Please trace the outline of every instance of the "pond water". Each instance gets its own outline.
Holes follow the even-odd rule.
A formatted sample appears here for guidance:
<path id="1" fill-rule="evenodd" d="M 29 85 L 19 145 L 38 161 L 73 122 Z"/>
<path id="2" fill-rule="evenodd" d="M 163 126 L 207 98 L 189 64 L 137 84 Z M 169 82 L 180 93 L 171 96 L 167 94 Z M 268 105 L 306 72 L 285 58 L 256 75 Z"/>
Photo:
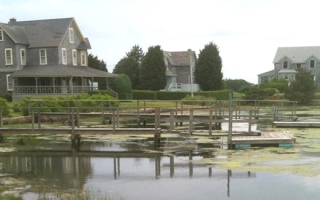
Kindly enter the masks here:
<path id="1" fill-rule="evenodd" d="M 37 199 L 40 193 L 50 194 L 59 191 L 67 192 L 72 191 L 88 191 L 108 196 L 112 199 L 139 200 L 144 199 L 162 200 L 167 199 L 199 199 L 203 200 L 210 199 L 245 199 L 249 200 L 262 199 L 294 199 L 320 199 L 320 147 L 318 143 L 320 135 L 316 129 L 277 129 L 277 131 L 289 131 L 297 137 L 297 143 L 291 148 L 277 148 L 273 147 L 242 150 L 226 150 L 216 145 L 220 140 L 213 140 L 212 144 L 208 145 L 208 141 L 197 137 L 185 139 L 172 134 L 164 134 L 162 143 L 159 148 L 154 148 L 153 144 L 147 137 L 117 136 L 100 136 L 99 141 L 93 136 L 84 139 L 80 149 L 70 149 L 70 143 L 64 142 L 62 135 L 59 143 L 40 143 L 35 146 L 29 145 L 19 145 L 15 147 L 20 153 L 9 153 L 0 155 L 3 171 L 14 174 L 27 185 L 32 185 L 30 189 L 23 193 L 23 199 Z M 246 129 L 239 124 L 237 129 Z M 271 130 L 271 127 L 263 127 Z"/>

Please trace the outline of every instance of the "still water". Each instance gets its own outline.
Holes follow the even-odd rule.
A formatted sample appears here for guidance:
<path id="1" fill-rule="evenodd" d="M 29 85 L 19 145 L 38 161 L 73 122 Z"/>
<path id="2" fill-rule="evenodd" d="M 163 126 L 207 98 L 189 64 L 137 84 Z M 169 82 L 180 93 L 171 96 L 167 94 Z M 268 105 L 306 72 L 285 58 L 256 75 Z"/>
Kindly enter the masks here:
<path id="1" fill-rule="evenodd" d="M 155 149 L 150 141 L 141 139 L 114 141 L 84 141 L 79 150 L 71 150 L 69 143 L 48 143 L 39 145 L 35 148 L 27 145 L 17 147 L 25 153 L 8 154 L 0 157 L 4 171 L 16 174 L 30 185 L 41 184 L 50 191 L 59 190 L 67 191 L 78 190 L 86 190 L 117 197 L 117 199 L 134 200 L 148 199 L 157 200 L 169 199 L 176 200 L 212 199 L 249 200 L 290 199 L 294 200 L 309 199 L 320 199 L 320 154 L 316 151 L 307 153 L 301 150 L 290 150 L 290 155 L 302 152 L 297 159 L 285 161 L 280 159 L 272 162 L 266 161 L 262 163 L 272 169 L 278 163 L 284 162 L 288 165 L 292 166 L 304 164 L 304 162 L 311 163 L 311 170 L 317 170 L 311 175 L 298 175 L 295 170 L 302 170 L 306 168 L 298 168 L 290 171 L 284 170 L 276 173 L 268 171 L 252 171 L 250 166 L 246 166 L 245 170 L 238 170 L 222 167 L 215 164 L 201 161 L 205 159 L 219 159 L 223 157 L 214 153 L 220 147 L 201 144 L 181 143 L 181 139 L 175 138 L 166 139 L 160 148 Z M 24 199 L 38 199 L 38 190 L 33 187 L 22 195 Z M 246 156 L 242 155 L 249 152 L 240 150 L 231 155 L 243 156 L 240 160 L 247 160 Z M 297 147 L 305 148 L 306 144 L 298 141 Z M 30 148 L 40 152 L 27 154 Z M 256 165 L 254 169 L 259 169 Z"/>

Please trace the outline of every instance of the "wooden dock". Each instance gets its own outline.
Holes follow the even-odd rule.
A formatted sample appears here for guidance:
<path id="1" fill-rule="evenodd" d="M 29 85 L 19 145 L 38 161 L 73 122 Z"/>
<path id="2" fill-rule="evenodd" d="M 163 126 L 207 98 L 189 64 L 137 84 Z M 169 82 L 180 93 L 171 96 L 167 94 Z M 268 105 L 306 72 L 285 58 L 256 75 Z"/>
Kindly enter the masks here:
<path id="1" fill-rule="evenodd" d="M 285 132 L 261 132 L 261 136 L 247 136 L 243 135 L 239 136 L 235 135 L 232 136 L 232 145 L 234 145 L 236 149 L 241 149 L 250 147 L 254 146 L 273 145 L 277 145 L 280 147 L 290 147 L 295 143 L 296 139 L 293 135 Z"/>
<path id="2" fill-rule="evenodd" d="M 292 122 L 284 121 L 276 121 L 272 123 L 274 124 L 273 125 L 278 128 L 319 128 L 320 126 L 320 122 L 312 121 L 309 122 L 305 121 L 290 121 Z"/>

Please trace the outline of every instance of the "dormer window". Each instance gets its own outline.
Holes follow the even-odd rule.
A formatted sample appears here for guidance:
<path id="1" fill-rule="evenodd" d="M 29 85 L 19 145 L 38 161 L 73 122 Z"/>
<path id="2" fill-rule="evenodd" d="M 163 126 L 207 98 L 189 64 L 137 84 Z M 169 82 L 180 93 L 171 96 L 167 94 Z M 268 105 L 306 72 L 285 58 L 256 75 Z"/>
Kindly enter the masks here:
<path id="1" fill-rule="evenodd" d="M 301 68 L 301 64 L 297 64 L 297 69 L 300 68 Z"/>
<path id="2" fill-rule="evenodd" d="M 77 51 L 78 50 L 74 49 L 72 51 L 72 61 L 74 66 L 78 65 L 77 64 Z"/>
<path id="3" fill-rule="evenodd" d="M 4 41 L 3 31 L 4 30 L 0 29 L 0 41 Z"/>
<path id="4" fill-rule="evenodd" d="M 74 32 L 73 28 L 69 28 L 69 41 L 70 43 L 74 43 Z"/>
<path id="5" fill-rule="evenodd" d="M 47 58 L 46 49 L 40 49 L 39 51 L 40 65 L 46 65 L 47 63 Z"/>
<path id="6" fill-rule="evenodd" d="M 5 51 L 5 57 L 6 65 L 13 65 L 12 53 L 12 49 L 10 48 L 6 48 Z"/>
<path id="7" fill-rule="evenodd" d="M 283 61 L 283 69 L 287 69 L 288 67 L 288 61 Z"/>
<path id="8" fill-rule="evenodd" d="M 311 69 L 315 68 L 315 60 L 310 60 L 309 62 L 309 66 Z"/>
<path id="9" fill-rule="evenodd" d="M 62 64 L 65 65 L 67 64 L 67 52 L 65 48 L 62 48 Z"/>
<path id="10" fill-rule="evenodd" d="M 25 49 L 20 49 L 21 64 L 22 65 L 26 65 L 26 54 Z"/>
<path id="11" fill-rule="evenodd" d="M 86 66 L 86 51 L 81 51 L 81 66 Z"/>

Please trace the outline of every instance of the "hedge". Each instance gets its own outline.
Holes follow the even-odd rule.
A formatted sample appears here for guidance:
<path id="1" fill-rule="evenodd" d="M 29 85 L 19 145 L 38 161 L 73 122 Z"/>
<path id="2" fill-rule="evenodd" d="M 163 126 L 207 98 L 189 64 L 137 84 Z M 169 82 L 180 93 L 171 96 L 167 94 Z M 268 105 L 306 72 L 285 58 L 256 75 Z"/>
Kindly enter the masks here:
<path id="1" fill-rule="evenodd" d="M 133 98 L 133 94 L 131 93 L 119 93 L 118 95 L 118 99 L 121 100 L 132 100 Z"/>
<path id="2" fill-rule="evenodd" d="M 157 100 L 157 96 L 155 91 L 151 91 L 137 90 L 132 90 L 132 96 L 133 100 Z"/>
<path id="3" fill-rule="evenodd" d="M 229 94 L 230 92 L 233 98 L 233 90 L 218 90 L 216 91 L 203 91 L 194 93 L 195 96 L 203 96 L 209 98 L 209 97 L 214 98 L 217 100 L 228 100 L 229 98 Z"/>
<path id="4" fill-rule="evenodd" d="M 157 93 L 157 100 L 181 100 L 187 96 L 188 95 L 190 95 L 190 92 L 175 92 L 163 91 L 159 91 L 155 93 Z"/>

